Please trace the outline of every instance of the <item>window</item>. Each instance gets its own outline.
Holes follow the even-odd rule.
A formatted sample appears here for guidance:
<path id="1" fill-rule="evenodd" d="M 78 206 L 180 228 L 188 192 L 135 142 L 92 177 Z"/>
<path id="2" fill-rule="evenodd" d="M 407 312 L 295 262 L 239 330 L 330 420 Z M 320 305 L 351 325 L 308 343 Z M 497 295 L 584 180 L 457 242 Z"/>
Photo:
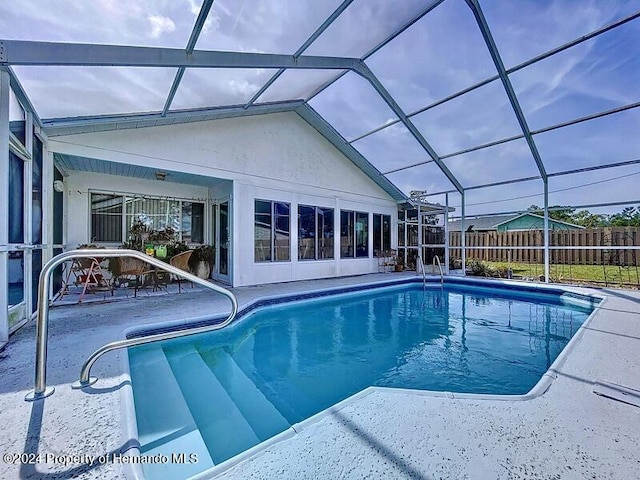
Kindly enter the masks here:
<path id="1" fill-rule="evenodd" d="M 188 243 L 204 243 L 204 203 L 168 198 L 126 196 L 112 193 L 91 193 L 91 241 L 101 243 L 121 243 L 128 240 L 128 233 L 135 222 L 140 221 L 150 230 L 162 230 L 170 226 L 175 232 L 175 239 Z"/>
<path id="2" fill-rule="evenodd" d="M 9 213 L 8 238 L 9 243 L 14 243 L 18 244 L 25 242 L 24 227 L 24 219 L 25 215 L 24 202 L 24 180 L 25 176 L 24 161 L 12 152 L 9 152 L 9 191 L 8 202 L 9 206 L 8 213 Z"/>
<path id="3" fill-rule="evenodd" d="M 298 209 L 298 260 L 334 259 L 334 255 L 333 251 L 334 243 L 333 239 L 334 235 L 334 210 L 330 208 L 325 208 L 300 205 Z"/>
<path id="4" fill-rule="evenodd" d="M 290 205 L 286 203 L 260 200 L 255 200 L 255 224 L 254 235 L 255 257 L 255 262 L 286 261 L 290 261 Z"/>
<path id="5" fill-rule="evenodd" d="M 123 242 L 122 224 L 123 202 L 123 197 L 118 195 L 91 193 L 91 236 L 92 242 Z"/>
<path id="6" fill-rule="evenodd" d="M 131 197 L 127 196 L 125 199 L 126 209 L 126 222 L 125 226 L 127 233 L 136 221 L 140 221 L 147 226 L 148 230 L 162 230 L 168 227 L 172 228 L 176 232 L 181 231 L 181 212 L 180 201 L 174 199 L 139 197 Z"/>
<path id="7" fill-rule="evenodd" d="M 373 244 L 374 256 L 384 256 L 383 252 L 391 250 L 391 215 L 373 214 Z"/>
<path id="8" fill-rule="evenodd" d="M 341 232 L 341 258 L 368 257 L 368 213 L 364 212 L 358 212 L 342 210 L 340 215 L 341 225 L 340 224 Z"/>
<path id="9" fill-rule="evenodd" d="M 204 243 L 204 204 L 184 201 L 182 204 L 182 210 L 181 233 L 182 241 L 188 243 Z"/>

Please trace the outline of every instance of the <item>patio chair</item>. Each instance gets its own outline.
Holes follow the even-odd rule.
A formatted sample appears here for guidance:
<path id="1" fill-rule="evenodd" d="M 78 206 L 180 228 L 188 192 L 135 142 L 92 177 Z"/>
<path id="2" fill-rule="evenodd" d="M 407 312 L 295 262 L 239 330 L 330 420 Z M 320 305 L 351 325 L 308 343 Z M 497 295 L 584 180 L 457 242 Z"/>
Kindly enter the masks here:
<path id="1" fill-rule="evenodd" d="M 173 266 L 187 272 L 191 272 L 188 264 L 191 256 L 193 252 L 191 249 L 187 251 L 183 252 L 176 255 L 171 258 L 169 263 Z M 181 293 L 181 284 L 184 278 L 177 276 L 178 287 L 179 289 L 179 293 Z M 191 287 L 193 287 L 193 283 L 191 282 Z"/>
<path id="2" fill-rule="evenodd" d="M 382 263 L 383 271 L 384 273 L 390 272 L 394 270 L 398 262 L 397 251 L 393 249 L 389 249 L 391 250 L 386 250 L 382 253 L 383 257 Z"/>
<path id="3" fill-rule="evenodd" d="M 139 289 L 143 284 L 145 276 L 151 274 L 155 274 L 155 270 L 151 268 L 151 266 L 145 262 L 136 258 L 130 257 L 117 257 L 118 270 L 114 276 L 114 286 L 121 283 L 123 278 L 129 279 L 131 277 L 135 277 L 134 293 L 134 297 L 137 297 L 137 293 Z"/>

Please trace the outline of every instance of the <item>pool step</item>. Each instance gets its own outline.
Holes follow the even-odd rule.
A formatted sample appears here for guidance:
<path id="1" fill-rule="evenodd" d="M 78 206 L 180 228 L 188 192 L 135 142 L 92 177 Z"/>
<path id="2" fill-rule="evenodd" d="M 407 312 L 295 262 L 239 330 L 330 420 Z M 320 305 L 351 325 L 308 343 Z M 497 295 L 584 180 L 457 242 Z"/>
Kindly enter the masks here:
<path id="1" fill-rule="evenodd" d="M 263 378 L 260 373 L 256 369 L 253 356 L 254 348 L 254 338 L 250 337 L 232 352 L 227 352 L 231 357 L 242 372 L 255 384 L 260 385 L 260 390 L 268 401 L 284 416 L 286 421 L 291 425 L 299 422 L 305 418 L 299 411 L 299 407 L 296 403 L 297 399 L 287 395 L 286 399 L 271 386 L 270 382 Z"/>
<path id="2" fill-rule="evenodd" d="M 220 348 L 207 351 L 200 350 L 201 355 L 257 435 L 259 439 L 263 441 L 287 429 L 291 426 L 282 415 L 257 387 L 253 381 L 244 373 L 229 354 Z"/>
<path id="3" fill-rule="evenodd" d="M 165 347 L 165 353 L 186 400 L 188 406 L 207 446 L 212 459 L 217 464 L 234 456 L 257 444 L 260 440 L 240 411 L 196 349 L 189 345 L 181 345 L 175 350 Z"/>
<path id="4" fill-rule="evenodd" d="M 215 465 L 180 389 L 165 355 L 161 347 L 157 345 L 147 345 L 133 350 L 130 355 L 134 360 L 130 362 L 130 370 L 134 385 L 133 389 L 141 453 L 145 455 L 163 454 L 171 458 L 171 455 L 184 453 L 188 459 L 190 454 L 197 454 L 198 462 L 193 464 L 187 463 L 183 465 L 171 462 L 164 464 L 144 464 L 143 468 L 147 479 L 159 479 L 172 478 L 182 475 L 191 476 Z"/>

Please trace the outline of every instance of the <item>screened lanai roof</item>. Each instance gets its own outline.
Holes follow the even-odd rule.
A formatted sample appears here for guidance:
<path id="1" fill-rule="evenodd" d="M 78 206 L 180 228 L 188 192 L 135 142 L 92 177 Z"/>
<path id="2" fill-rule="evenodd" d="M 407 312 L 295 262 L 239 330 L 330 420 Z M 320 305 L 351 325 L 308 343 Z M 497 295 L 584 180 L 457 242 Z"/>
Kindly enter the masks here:
<path id="1" fill-rule="evenodd" d="M 59 135 L 74 129 L 132 127 L 281 111 L 295 111 L 324 134 L 372 176 L 387 179 L 407 195 L 413 190 L 427 190 L 435 202 L 442 202 L 447 191 L 452 207 L 460 204 L 463 192 L 468 214 L 524 209 L 532 204 L 542 205 L 545 183 L 551 204 L 573 205 L 639 203 L 635 185 L 640 175 L 640 3 L 636 0 L 544 0 L 407 0 L 400 2 L 388 0 L 272 0 L 96 1 L 92 2 L 34 0 L 0 4 L 0 64 L 11 69 L 16 91 L 19 81 L 48 132 Z"/>

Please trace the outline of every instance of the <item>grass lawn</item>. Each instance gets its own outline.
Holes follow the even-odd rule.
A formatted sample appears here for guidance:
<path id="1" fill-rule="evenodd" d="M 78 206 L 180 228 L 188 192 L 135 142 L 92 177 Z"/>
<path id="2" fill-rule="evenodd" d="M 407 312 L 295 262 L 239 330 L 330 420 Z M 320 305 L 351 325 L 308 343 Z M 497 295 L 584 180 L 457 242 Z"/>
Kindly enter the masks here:
<path id="1" fill-rule="evenodd" d="M 599 285 L 607 283 L 615 285 L 639 286 L 640 282 L 640 267 L 621 267 L 610 265 L 606 266 L 592 265 L 550 265 L 550 276 L 552 281 L 566 283 L 593 283 Z M 515 263 L 511 263 L 514 276 L 534 278 L 544 274 L 544 264 Z M 506 268 L 510 265 L 506 262 L 484 262 L 495 268 Z"/>

